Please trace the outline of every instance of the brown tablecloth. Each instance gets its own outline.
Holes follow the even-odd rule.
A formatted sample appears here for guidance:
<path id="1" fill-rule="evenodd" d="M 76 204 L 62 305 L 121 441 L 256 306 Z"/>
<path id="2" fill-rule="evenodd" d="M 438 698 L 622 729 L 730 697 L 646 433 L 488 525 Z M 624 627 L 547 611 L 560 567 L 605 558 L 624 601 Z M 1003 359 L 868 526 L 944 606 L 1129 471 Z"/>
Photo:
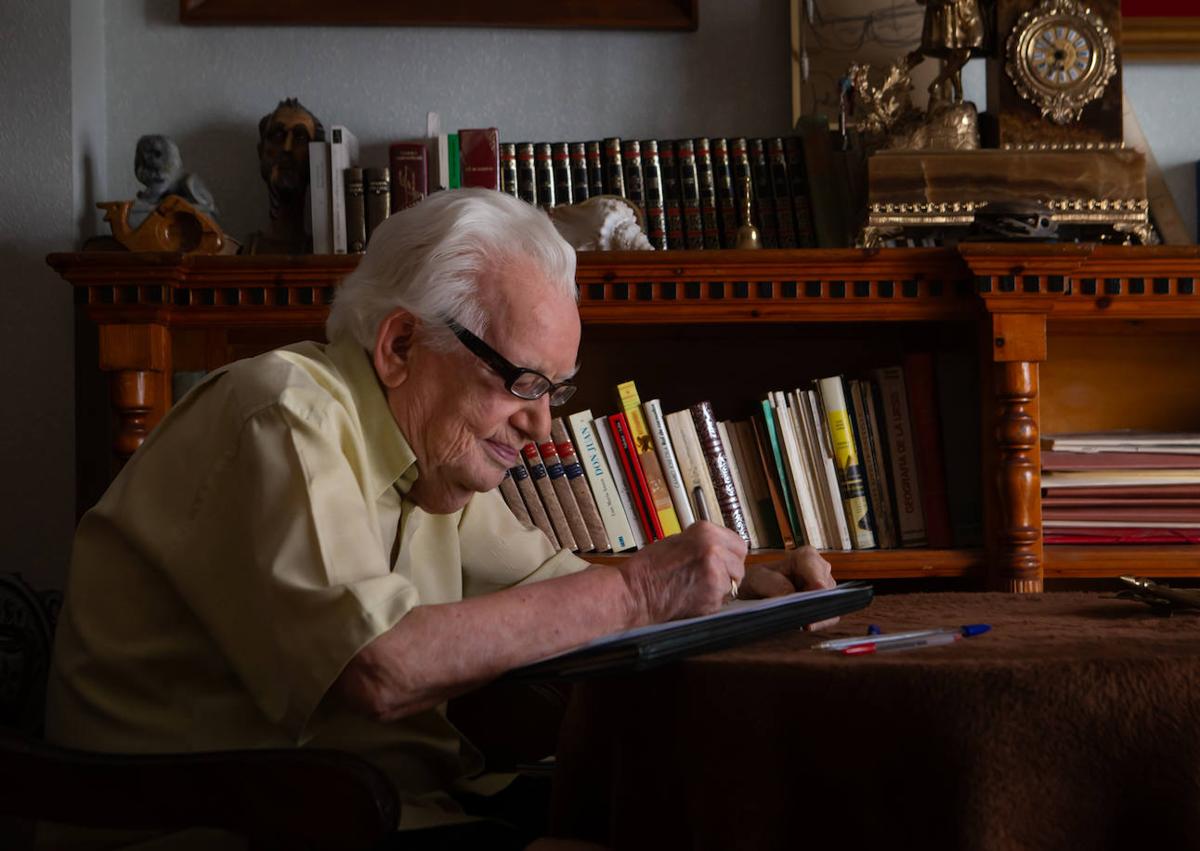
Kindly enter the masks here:
<path id="1" fill-rule="evenodd" d="M 822 848 L 921 849 L 1200 849 L 1200 614 L 1157 615 L 1141 604 L 1089 592 L 1030 595 L 942 593 L 885 596 L 821 634 L 796 631 L 639 675 L 592 681 L 577 687 L 561 737 L 553 832 L 608 842 L 613 848 L 768 849 Z M 869 623 L 890 631 L 989 622 L 992 632 L 947 646 L 855 657 L 812 651 L 810 646 L 823 638 L 863 635 Z"/>

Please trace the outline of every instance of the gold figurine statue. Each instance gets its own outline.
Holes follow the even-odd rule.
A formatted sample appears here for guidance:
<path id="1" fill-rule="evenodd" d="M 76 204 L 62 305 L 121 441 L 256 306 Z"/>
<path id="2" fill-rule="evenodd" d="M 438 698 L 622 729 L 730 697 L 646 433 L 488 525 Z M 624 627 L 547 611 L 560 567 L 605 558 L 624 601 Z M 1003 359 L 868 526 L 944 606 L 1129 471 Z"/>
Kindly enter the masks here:
<path id="1" fill-rule="evenodd" d="M 920 47 L 908 56 L 909 68 L 916 67 L 926 56 L 942 60 L 942 68 L 929 87 L 931 100 L 944 95 L 945 84 L 949 83 L 951 90 L 949 100 L 960 102 L 964 99 L 961 72 L 973 51 L 982 47 L 984 40 L 984 22 L 978 0 L 916 0 L 926 6 Z"/>

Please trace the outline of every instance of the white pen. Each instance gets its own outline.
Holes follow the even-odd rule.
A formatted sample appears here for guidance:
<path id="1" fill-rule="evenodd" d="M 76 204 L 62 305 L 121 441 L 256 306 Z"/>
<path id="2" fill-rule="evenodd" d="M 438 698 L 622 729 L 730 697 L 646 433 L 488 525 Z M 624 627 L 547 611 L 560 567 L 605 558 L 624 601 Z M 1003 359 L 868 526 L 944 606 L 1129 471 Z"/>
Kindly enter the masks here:
<path id="1" fill-rule="evenodd" d="M 822 641 L 812 646 L 813 650 L 841 651 L 859 645 L 871 645 L 878 646 L 941 635 L 951 635 L 963 637 L 973 637 L 988 631 L 991 627 L 986 624 L 971 624 L 958 627 L 946 627 L 894 633 L 884 633 Z"/>

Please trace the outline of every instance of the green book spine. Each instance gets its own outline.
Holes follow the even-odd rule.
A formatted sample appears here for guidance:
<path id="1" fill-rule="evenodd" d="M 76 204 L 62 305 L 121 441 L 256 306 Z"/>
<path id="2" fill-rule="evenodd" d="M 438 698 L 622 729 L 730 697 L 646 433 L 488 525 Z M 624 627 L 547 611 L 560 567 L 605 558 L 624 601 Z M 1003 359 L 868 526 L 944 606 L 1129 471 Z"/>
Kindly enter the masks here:
<path id="1" fill-rule="evenodd" d="M 448 134 L 447 141 L 447 145 L 449 164 L 449 189 L 461 188 L 461 169 L 459 147 L 459 138 L 457 134 Z"/>
<path id="2" fill-rule="evenodd" d="M 784 463 L 779 444 L 778 427 L 775 421 L 774 410 L 770 400 L 763 399 L 761 404 L 767 435 L 770 443 L 772 457 L 774 461 L 790 524 L 797 533 L 804 528 L 800 523 L 798 514 L 793 500 L 788 482 L 788 473 Z"/>

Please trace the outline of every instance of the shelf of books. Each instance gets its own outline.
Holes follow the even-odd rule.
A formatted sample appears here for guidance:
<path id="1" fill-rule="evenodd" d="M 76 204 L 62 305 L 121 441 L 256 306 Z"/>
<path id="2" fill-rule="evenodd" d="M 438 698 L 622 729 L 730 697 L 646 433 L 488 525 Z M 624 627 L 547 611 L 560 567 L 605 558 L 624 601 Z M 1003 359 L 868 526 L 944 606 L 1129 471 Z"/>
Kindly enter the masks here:
<path id="1" fill-rule="evenodd" d="M 1200 371 L 1194 368 L 1200 332 L 1200 249 L 1074 245 L 964 244 L 956 248 L 580 252 L 577 273 L 583 334 L 579 389 L 550 439 L 530 450 L 508 489 L 533 523 L 539 506 L 548 530 L 588 531 L 587 558 L 611 559 L 694 518 L 701 500 L 710 518 L 745 534 L 755 559 L 774 558 L 790 544 L 812 543 L 824 549 L 839 578 L 960 577 L 1015 591 L 1040 591 L 1043 580 L 1135 574 L 1200 578 L 1200 459 Z M 172 371 L 203 370 L 300 338 L 318 335 L 338 280 L 356 264 L 356 257 L 192 257 L 98 253 L 51 255 L 49 263 L 76 288 L 82 315 L 99 327 L 100 369 L 111 373 L 114 432 L 104 416 L 104 441 L 127 456 L 170 405 Z M 628 494 L 597 492 L 595 459 Z M 570 518 L 560 503 L 593 501 L 596 515 Z M 608 522 L 622 516 L 631 539 L 623 544 Z M 547 510 L 548 493 L 559 497 L 558 510 Z"/>

